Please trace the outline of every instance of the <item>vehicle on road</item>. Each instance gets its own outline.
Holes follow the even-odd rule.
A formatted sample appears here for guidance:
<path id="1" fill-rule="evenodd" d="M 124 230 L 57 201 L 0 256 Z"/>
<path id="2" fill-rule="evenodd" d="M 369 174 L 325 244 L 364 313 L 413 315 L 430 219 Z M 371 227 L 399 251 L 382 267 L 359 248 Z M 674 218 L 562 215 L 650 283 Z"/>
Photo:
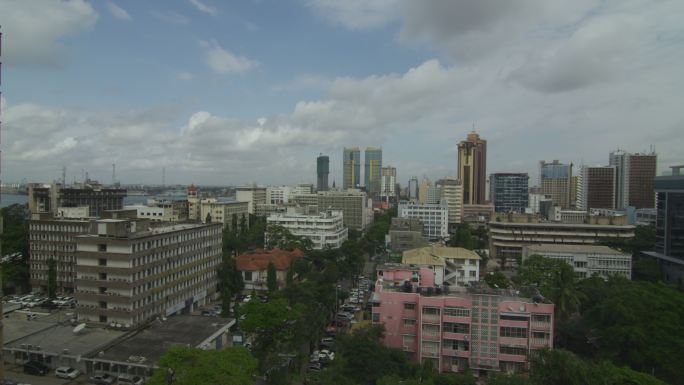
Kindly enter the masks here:
<path id="1" fill-rule="evenodd" d="M 142 385 L 144 384 L 144 380 L 142 377 L 125 374 L 121 374 L 117 379 L 117 384 L 124 385 Z"/>
<path id="2" fill-rule="evenodd" d="M 56 376 L 60 378 L 67 379 L 74 379 L 80 375 L 80 372 L 74 368 L 70 367 L 58 367 L 55 371 Z"/>
<path id="3" fill-rule="evenodd" d="M 49 367 L 42 363 L 37 361 L 29 361 L 23 364 L 23 372 L 28 374 L 37 375 L 41 375 L 41 376 L 45 375 L 50 371 Z"/>
<path id="4" fill-rule="evenodd" d="M 95 374 L 89 378 L 89 381 L 94 384 L 101 385 L 110 385 L 114 383 L 115 379 L 114 377 L 108 374 L 104 373 L 97 373 Z"/>

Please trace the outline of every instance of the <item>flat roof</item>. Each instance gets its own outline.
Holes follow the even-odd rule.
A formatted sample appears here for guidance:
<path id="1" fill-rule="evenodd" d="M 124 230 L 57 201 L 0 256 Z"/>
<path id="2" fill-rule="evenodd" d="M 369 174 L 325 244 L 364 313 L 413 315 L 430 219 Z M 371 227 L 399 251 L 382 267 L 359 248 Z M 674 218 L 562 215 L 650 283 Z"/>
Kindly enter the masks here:
<path id="1" fill-rule="evenodd" d="M 154 321 L 140 331 L 132 333 L 130 337 L 119 342 L 104 351 L 104 355 L 97 357 L 101 359 L 122 362 L 131 362 L 149 365 L 155 365 L 163 354 L 170 348 L 174 346 L 186 346 L 195 347 L 219 330 L 235 320 L 215 317 L 178 315 L 170 317 L 164 321 L 160 320 Z M 133 356 L 146 358 L 142 362 L 128 361 Z"/>
<path id="2" fill-rule="evenodd" d="M 602 254 L 623 255 L 630 255 L 606 246 L 600 245 L 590 245 L 568 244 L 535 244 L 533 245 L 522 246 L 528 249 L 527 250 L 535 252 L 559 252 L 582 253 Z"/>
<path id="3" fill-rule="evenodd" d="M 431 265 L 437 265 L 444 266 L 445 262 L 444 259 L 474 259 L 479 260 L 480 256 L 473 251 L 458 247 L 427 246 L 425 247 L 403 251 L 402 262 L 408 264 Z"/>

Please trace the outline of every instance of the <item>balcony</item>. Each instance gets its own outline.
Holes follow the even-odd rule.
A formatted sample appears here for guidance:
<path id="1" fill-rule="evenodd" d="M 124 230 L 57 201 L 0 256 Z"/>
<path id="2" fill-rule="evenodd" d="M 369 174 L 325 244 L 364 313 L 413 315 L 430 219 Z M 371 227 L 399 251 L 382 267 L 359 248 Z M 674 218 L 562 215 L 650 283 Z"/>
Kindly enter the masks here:
<path id="1" fill-rule="evenodd" d="M 550 347 L 550 339 L 532 338 L 531 341 L 531 347 Z"/>
<path id="2" fill-rule="evenodd" d="M 421 353 L 422 357 L 429 357 L 436 358 L 439 356 L 439 352 L 437 351 L 430 351 L 423 350 Z"/>
<path id="3" fill-rule="evenodd" d="M 76 300 L 86 300 L 103 301 L 123 303 L 130 303 L 132 299 L 131 296 L 125 296 L 117 293 L 109 292 L 100 293 L 95 291 L 77 290 L 73 293 Z"/>
<path id="4" fill-rule="evenodd" d="M 465 358 L 470 358 L 470 351 L 464 350 L 458 350 L 447 348 L 443 348 L 441 354 L 444 356 L 453 356 Z"/>
<path id="5" fill-rule="evenodd" d="M 531 328 L 534 330 L 546 331 L 550 331 L 551 329 L 551 323 L 549 322 L 531 322 Z"/>
<path id="6" fill-rule="evenodd" d="M 438 333 L 429 333 L 429 334 L 424 332 L 421 336 L 422 340 L 433 341 L 440 341 L 441 339 L 440 334 Z"/>
<path id="7" fill-rule="evenodd" d="M 422 314 L 421 321 L 424 323 L 436 324 L 440 324 L 441 322 L 441 318 L 439 314 L 436 315 L 432 314 Z"/>

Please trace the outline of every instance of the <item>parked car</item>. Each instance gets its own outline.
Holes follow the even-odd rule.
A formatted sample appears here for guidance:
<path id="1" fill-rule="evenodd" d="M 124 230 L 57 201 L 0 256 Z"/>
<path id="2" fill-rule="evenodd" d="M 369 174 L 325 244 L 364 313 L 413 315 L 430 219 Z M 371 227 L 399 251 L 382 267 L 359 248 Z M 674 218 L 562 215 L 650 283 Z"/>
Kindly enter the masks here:
<path id="1" fill-rule="evenodd" d="M 24 373 L 35 375 L 41 375 L 41 376 L 45 375 L 50 371 L 49 367 L 42 363 L 37 361 L 29 361 L 23 364 L 23 369 Z"/>
<path id="2" fill-rule="evenodd" d="M 108 374 L 104 373 L 96 373 L 89 378 L 89 381 L 94 384 L 103 385 L 110 385 L 114 383 L 115 379 L 114 377 Z"/>
<path id="3" fill-rule="evenodd" d="M 335 344 L 335 339 L 330 337 L 326 337 L 322 339 L 320 343 L 320 346 L 327 347 L 329 348 L 334 346 Z"/>
<path id="4" fill-rule="evenodd" d="M 74 368 L 70 367 L 58 367 L 55 371 L 56 376 L 60 378 L 69 379 L 73 379 L 80 375 L 80 372 Z"/>
<path id="5" fill-rule="evenodd" d="M 125 374 L 120 374 L 117 380 L 118 385 L 119 384 L 132 385 L 140 385 L 144 384 L 144 380 L 142 377 Z"/>

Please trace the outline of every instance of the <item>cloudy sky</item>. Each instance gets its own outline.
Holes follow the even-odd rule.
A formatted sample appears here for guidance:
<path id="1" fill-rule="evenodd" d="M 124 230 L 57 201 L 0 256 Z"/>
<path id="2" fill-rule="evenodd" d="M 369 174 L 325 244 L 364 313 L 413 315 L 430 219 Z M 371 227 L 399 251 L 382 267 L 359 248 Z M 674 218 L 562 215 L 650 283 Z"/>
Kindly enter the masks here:
<path id="1" fill-rule="evenodd" d="M 576 0 L 570 1 L 502 0 L 250 0 L 238 1 L 198 0 L 141 1 L 133 0 L 0 0 L 0 22 L 2 34 L 2 181 L 48 181 L 61 177 L 62 166 L 67 166 L 67 180 L 81 179 L 84 171 L 105 182 L 111 181 L 111 165 L 116 162 L 117 176 L 123 183 L 160 183 L 164 167 L 167 183 L 232 184 L 289 184 L 315 181 L 315 158 L 321 152 L 331 157 L 332 180 L 340 184 L 343 146 L 383 146 L 385 165 L 396 165 L 402 185 L 413 175 L 437 178 L 456 173 L 456 145 L 474 127 L 488 142 L 488 172 L 530 172 L 535 181 L 539 159 L 552 159 L 583 164 L 606 164 L 609 151 L 618 148 L 641 153 L 654 145 L 659 156 L 659 172 L 684 159 L 684 0 Z"/>

